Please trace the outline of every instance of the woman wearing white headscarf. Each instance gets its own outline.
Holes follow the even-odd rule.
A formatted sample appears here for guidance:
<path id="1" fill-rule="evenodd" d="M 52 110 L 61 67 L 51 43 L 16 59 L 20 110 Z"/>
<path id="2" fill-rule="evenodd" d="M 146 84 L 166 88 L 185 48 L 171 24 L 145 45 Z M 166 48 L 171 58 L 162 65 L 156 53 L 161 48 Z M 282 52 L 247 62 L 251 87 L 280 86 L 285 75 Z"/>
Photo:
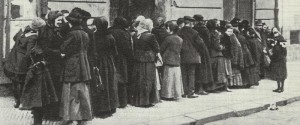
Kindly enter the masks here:
<path id="1" fill-rule="evenodd" d="M 152 20 L 148 19 L 144 19 L 146 20 L 142 20 L 137 28 L 137 33 L 133 36 L 134 48 L 134 62 L 132 78 L 132 82 L 131 89 L 132 91 L 131 104 L 135 106 L 150 106 L 158 102 L 159 102 L 158 92 L 156 87 L 157 83 L 156 76 L 156 69 L 155 62 L 157 58 L 156 56 L 160 49 L 155 37 L 151 32 L 152 28 L 153 28 L 153 24 Z"/>

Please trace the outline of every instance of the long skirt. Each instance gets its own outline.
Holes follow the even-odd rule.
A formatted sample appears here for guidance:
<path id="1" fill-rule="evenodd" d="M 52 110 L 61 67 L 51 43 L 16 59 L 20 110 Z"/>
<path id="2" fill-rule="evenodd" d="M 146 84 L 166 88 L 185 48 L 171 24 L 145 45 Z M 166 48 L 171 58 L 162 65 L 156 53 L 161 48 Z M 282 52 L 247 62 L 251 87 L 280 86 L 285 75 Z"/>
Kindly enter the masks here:
<path id="1" fill-rule="evenodd" d="M 147 63 L 135 62 L 133 67 L 132 82 L 131 89 L 132 95 L 132 101 L 130 101 L 133 106 L 146 106 L 160 102 L 159 101 L 159 99 L 157 95 L 159 95 L 157 89 L 156 68 L 155 63 Z"/>
<path id="2" fill-rule="evenodd" d="M 51 75 L 54 87 L 56 91 L 56 93 L 58 97 L 58 101 L 57 103 L 53 103 L 47 106 L 47 108 L 45 108 L 45 117 L 48 118 L 55 118 L 59 117 L 59 108 L 61 97 L 62 87 L 62 83 L 60 79 L 62 70 L 62 62 L 60 61 L 55 61 L 57 62 L 52 62 L 49 66 L 48 64 L 49 71 Z"/>
<path id="3" fill-rule="evenodd" d="M 118 86 L 118 93 L 120 106 L 121 108 L 126 107 L 126 106 L 128 103 L 127 97 L 128 95 L 127 91 L 128 85 L 128 66 L 126 57 L 123 57 L 117 56 L 115 59 L 116 64 L 115 62 L 117 72 Z"/>
<path id="4" fill-rule="evenodd" d="M 225 62 L 225 58 L 223 57 L 213 57 L 215 58 L 211 58 L 213 79 L 214 80 L 212 84 L 208 86 L 207 87 L 206 89 L 211 91 L 214 90 L 224 87 L 225 83 L 228 81 L 226 73 Z"/>
<path id="5" fill-rule="evenodd" d="M 54 86 L 52 82 L 51 76 L 47 68 L 39 68 L 35 70 L 31 69 L 27 72 L 27 73 L 25 81 L 25 84 L 22 92 L 20 109 L 25 110 L 31 110 L 32 108 L 43 107 L 50 104 L 54 103 L 58 101 L 56 93 Z"/>
<path id="6" fill-rule="evenodd" d="M 227 82 L 228 85 L 232 84 L 229 82 L 232 82 L 232 78 L 233 74 L 232 76 L 233 73 L 231 64 L 231 60 L 227 58 L 224 58 L 225 66 L 225 73 L 228 81 Z"/>
<path id="7" fill-rule="evenodd" d="M 229 86 L 243 86 L 243 83 L 240 70 L 236 68 L 232 68 L 232 80 L 229 84 Z"/>
<path id="8" fill-rule="evenodd" d="M 259 75 L 255 67 L 256 66 L 251 66 L 249 67 L 245 67 L 245 69 L 241 71 L 242 78 L 243 82 L 243 86 L 251 85 L 250 86 L 257 84 L 260 79 Z"/>
<path id="9" fill-rule="evenodd" d="M 99 62 L 98 67 L 100 71 L 100 74 L 102 82 L 103 88 L 95 86 L 95 84 L 91 84 L 92 104 L 93 110 L 93 114 L 97 116 L 99 115 L 103 115 L 103 113 L 112 111 L 119 107 L 118 85 L 117 76 L 117 72 L 115 67 L 113 58 L 110 56 L 106 57 L 104 57 L 97 62 Z"/>
<path id="10" fill-rule="evenodd" d="M 287 69 L 286 62 L 284 61 L 280 62 L 271 62 L 270 67 L 270 79 L 277 81 L 281 81 L 286 79 L 287 77 Z"/>
<path id="11" fill-rule="evenodd" d="M 163 72 L 163 76 L 161 90 L 161 97 L 166 98 L 174 98 L 176 99 L 181 98 L 184 93 L 182 79 L 181 72 L 181 68 L 179 66 L 177 67 L 165 65 L 164 68 Z"/>
<path id="12" fill-rule="evenodd" d="M 64 120 L 73 120 L 71 121 L 80 120 L 91 120 L 92 118 L 92 114 L 89 91 L 88 87 L 86 82 L 81 82 L 77 83 L 63 83 L 62 94 L 61 98 L 60 115 L 63 119 Z"/>

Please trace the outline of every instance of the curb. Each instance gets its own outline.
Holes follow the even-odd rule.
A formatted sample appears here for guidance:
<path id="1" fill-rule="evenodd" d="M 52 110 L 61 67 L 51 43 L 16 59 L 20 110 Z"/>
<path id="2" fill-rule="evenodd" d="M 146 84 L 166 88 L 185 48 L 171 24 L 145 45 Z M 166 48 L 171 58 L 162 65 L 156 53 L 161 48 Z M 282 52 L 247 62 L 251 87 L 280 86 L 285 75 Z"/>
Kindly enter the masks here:
<path id="1" fill-rule="evenodd" d="M 230 114 L 230 113 L 212 116 L 211 115 L 211 119 L 213 119 L 214 120 L 206 121 L 202 119 L 197 120 L 194 124 L 190 124 L 193 125 L 203 125 L 207 123 L 215 121 L 222 120 L 232 117 L 240 117 L 249 115 L 255 113 L 265 110 L 267 110 L 270 105 L 271 104 L 267 104 L 260 106 L 249 109 L 244 109 L 236 111 L 233 111 L 233 114 Z M 282 100 L 275 102 L 277 106 L 284 106 L 288 104 L 290 104 L 297 101 L 300 101 L 300 96 L 296 96 L 298 97 L 287 98 L 289 99 Z M 204 121 L 206 122 L 203 122 Z"/>
<path id="2" fill-rule="evenodd" d="M 162 125 L 160 124 L 169 125 L 204 125 L 204 124 L 216 121 L 221 120 L 227 119 L 231 117 L 240 117 L 245 116 L 265 110 L 267 110 L 270 105 L 271 104 L 260 103 L 260 104 L 253 102 L 245 102 L 247 103 L 243 103 L 229 106 L 221 107 L 201 112 L 198 112 L 170 118 L 157 121 L 153 122 L 143 123 L 143 125 Z M 286 99 L 282 98 L 284 100 L 278 100 L 275 102 L 276 106 L 284 106 L 300 100 L 300 96 L 290 98 Z M 183 121 L 181 120 L 184 119 Z"/>

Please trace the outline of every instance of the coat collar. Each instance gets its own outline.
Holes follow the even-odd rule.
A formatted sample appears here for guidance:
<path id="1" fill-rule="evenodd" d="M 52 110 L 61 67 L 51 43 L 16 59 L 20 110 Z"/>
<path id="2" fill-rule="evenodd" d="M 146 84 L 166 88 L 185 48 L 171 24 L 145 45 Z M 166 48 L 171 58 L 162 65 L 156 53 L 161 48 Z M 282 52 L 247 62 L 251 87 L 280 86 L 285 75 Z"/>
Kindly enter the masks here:
<path id="1" fill-rule="evenodd" d="M 199 23 L 194 26 L 196 27 L 203 28 L 207 28 L 206 27 L 204 24 L 200 23 Z"/>
<path id="2" fill-rule="evenodd" d="M 82 26 L 75 26 L 71 28 L 70 31 L 79 30 L 83 30 Z"/>

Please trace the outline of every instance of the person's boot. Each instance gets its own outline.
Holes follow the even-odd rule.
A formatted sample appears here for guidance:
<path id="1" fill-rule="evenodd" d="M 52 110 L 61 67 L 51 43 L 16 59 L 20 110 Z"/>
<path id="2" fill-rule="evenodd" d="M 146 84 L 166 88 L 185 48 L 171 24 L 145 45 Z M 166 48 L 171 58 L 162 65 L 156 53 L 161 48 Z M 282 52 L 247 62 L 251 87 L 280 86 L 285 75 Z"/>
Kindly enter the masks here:
<path id="1" fill-rule="evenodd" d="M 284 81 L 281 82 L 281 87 L 279 91 L 279 93 L 284 92 Z"/>
<path id="2" fill-rule="evenodd" d="M 78 124 L 76 125 L 87 125 L 87 121 L 84 121 L 80 120 L 82 121 L 77 121 Z"/>
<path id="3" fill-rule="evenodd" d="M 13 85 L 13 92 L 15 100 L 14 106 L 15 108 L 19 108 L 20 104 L 20 94 L 21 96 L 20 91 L 20 87 L 19 83 L 14 82 L 12 83 Z"/>
<path id="4" fill-rule="evenodd" d="M 19 108 L 20 104 L 20 100 L 21 99 L 17 98 L 15 100 L 14 108 Z"/>
<path id="5" fill-rule="evenodd" d="M 281 88 L 280 86 L 280 82 L 278 80 L 277 83 L 277 87 L 278 85 L 277 89 L 273 90 L 273 92 L 279 92 Z"/>
<path id="6" fill-rule="evenodd" d="M 196 94 L 201 95 L 207 95 L 209 94 L 205 91 L 204 91 L 203 87 L 200 87 L 198 91 L 197 90 Z"/>
<path id="7" fill-rule="evenodd" d="M 33 109 L 33 115 L 34 121 L 33 125 L 42 125 L 42 120 L 43 116 L 41 112 L 41 110 L 37 109 Z"/>

